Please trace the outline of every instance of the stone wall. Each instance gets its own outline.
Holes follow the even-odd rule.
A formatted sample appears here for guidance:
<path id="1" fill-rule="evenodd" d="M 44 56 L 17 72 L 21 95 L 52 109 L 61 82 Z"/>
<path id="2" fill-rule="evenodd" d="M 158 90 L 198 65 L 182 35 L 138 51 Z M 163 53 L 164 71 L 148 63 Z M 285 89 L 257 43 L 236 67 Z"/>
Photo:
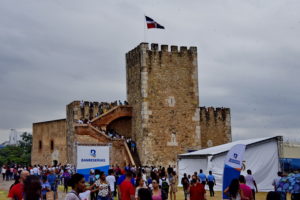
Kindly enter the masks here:
<path id="1" fill-rule="evenodd" d="M 196 47 L 183 47 L 171 46 L 170 52 L 167 45 L 162 45 L 160 50 L 158 44 L 151 44 L 150 50 L 147 43 L 143 43 L 126 54 L 127 86 L 127 96 L 129 105 L 133 107 L 132 127 L 133 137 L 137 142 L 137 146 L 142 164 L 147 165 L 160 165 L 164 166 L 176 163 L 177 154 L 182 153 L 191 148 L 201 148 L 200 122 L 199 111 L 197 59 L 197 51 Z"/>
<path id="2" fill-rule="evenodd" d="M 201 136 L 202 146 L 203 148 L 224 144 L 232 141 L 231 132 L 231 122 L 230 109 L 228 108 L 216 108 L 210 107 L 206 108 L 204 107 L 200 107 L 200 114 Z"/>
<path id="3" fill-rule="evenodd" d="M 67 117 L 66 121 L 67 127 L 67 153 L 68 163 L 73 164 L 77 163 L 76 162 L 76 153 L 75 137 L 74 133 L 75 131 L 74 126 L 77 121 L 82 118 L 82 113 L 80 107 L 80 102 L 78 101 L 74 101 L 66 106 L 66 111 Z"/>
<path id="4" fill-rule="evenodd" d="M 68 162 L 72 164 L 76 164 L 76 139 L 74 135 L 75 131 L 74 127 L 78 122 L 78 120 L 91 120 L 96 117 L 106 112 L 110 109 L 118 105 L 117 104 L 116 102 L 109 103 L 105 102 L 96 102 L 82 101 L 84 102 L 77 101 L 73 101 L 73 102 L 69 104 L 66 106 L 67 120 L 67 147 L 68 145 L 67 152 Z M 103 113 L 99 111 L 103 109 Z"/>
<path id="5" fill-rule="evenodd" d="M 59 163 L 66 164 L 68 163 L 67 154 L 67 150 L 66 139 L 67 135 L 66 126 L 66 122 L 65 118 L 60 120 L 56 120 L 37 123 L 33 123 L 33 140 L 32 144 L 31 163 L 33 164 L 52 165 L 53 160 L 57 160 Z M 53 149 L 50 149 L 52 145 Z M 51 142 L 53 142 L 52 144 L 51 146 Z"/>

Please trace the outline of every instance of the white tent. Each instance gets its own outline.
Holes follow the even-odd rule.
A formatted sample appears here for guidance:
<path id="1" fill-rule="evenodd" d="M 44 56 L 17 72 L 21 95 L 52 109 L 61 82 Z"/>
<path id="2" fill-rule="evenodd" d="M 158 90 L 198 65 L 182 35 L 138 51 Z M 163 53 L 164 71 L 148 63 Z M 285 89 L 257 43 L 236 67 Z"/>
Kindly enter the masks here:
<path id="1" fill-rule="evenodd" d="M 224 165 L 224 161 L 227 153 L 234 145 L 239 144 L 246 144 L 246 150 L 244 155 L 245 167 L 246 170 L 241 173 L 241 174 L 246 175 L 246 171 L 247 169 L 251 169 L 253 175 L 258 187 L 258 191 L 268 191 L 273 190 L 272 181 L 277 176 L 277 172 L 281 170 L 279 159 L 281 151 L 281 147 L 282 137 L 277 135 L 276 137 L 272 137 L 255 139 L 241 140 L 221 145 L 200 150 L 189 153 L 182 154 L 178 155 L 178 167 L 179 179 L 180 181 L 184 173 L 190 174 L 191 176 L 194 172 L 198 172 L 201 168 L 206 175 L 211 170 L 216 179 L 217 184 L 215 190 L 219 191 L 222 190 L 222 178 Z"/>

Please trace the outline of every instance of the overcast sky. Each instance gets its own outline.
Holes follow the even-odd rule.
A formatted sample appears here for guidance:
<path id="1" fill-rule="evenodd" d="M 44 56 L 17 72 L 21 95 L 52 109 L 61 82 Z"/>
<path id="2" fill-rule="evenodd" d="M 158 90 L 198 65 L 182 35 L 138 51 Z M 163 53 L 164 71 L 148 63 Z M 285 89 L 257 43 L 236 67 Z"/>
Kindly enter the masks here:
<path id="1" fill-rule="evenodd" d="M 7 140 L 10 128 L 31 132 L 32 123 L 42 121 L 65 118 L 65 106 L 74 100 L 104 101 L 125 100 L 126 94 L 125 53 L 144 41 L 172 45 L 197 46 L 198 54 L 200 106 L 231 107 L 232 121 L 232 134 L 234 140 L 247 138 L 283 135 L 289 140 L 300 141 L 300 94 L 299 90 L 300 58 L 300 0 L 243 0 L 239 1 L 225 0 L 163 0 L 132 0 L 128 1 L 96 0 L 85 1 L 73 0 L 51 0 L 46 1 L 34 0 L 19 1 L 15 0 L 0 0 L 0 7 L 0 135 L 0 142 Z M 164 26 L 165 30 L 145 30 L 144 14 L 151 17 Z"/>

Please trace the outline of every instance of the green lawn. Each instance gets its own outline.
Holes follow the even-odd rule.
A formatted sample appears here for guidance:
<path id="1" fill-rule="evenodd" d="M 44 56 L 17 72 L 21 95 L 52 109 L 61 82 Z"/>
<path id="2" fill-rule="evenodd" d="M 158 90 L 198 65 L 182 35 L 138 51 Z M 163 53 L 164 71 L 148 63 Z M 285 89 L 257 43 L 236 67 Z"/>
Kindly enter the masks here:
<path id="1" fill-rule="evenodd" d="M 4 200 L 7 199 L 8 192 L 4 191 L 0 191 L 0 200 Z"/>

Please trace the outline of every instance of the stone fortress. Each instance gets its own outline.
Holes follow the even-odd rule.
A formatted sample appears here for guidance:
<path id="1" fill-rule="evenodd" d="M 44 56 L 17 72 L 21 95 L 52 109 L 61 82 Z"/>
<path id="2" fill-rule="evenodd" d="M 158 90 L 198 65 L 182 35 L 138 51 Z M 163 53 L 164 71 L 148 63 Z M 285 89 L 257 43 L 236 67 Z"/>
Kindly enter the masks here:
<path id="1" fill-rule="evenodd" d="M 50 164 L 54 161 L 63 164 L 76 164 L 76 151 L 77 145 L 110 145 L 110 164 L 122 166 L 127 164 L 138 165 L 149 165 L 164 166 L 176 164 L 178 154 L 190 151 L 231 142 L 231 117 L 229 108 L 199 107 L 197 47 L 182 47 L 162 45 L 142 43 L 126 54 L 127 101 L 129 105 L 116 105 L 106 108 L 104 112 L 99 113 L 99 109 L 103 103 L 97 102 L 86 102 L 74 101 L 66 106 L 66 119 L 34 123 L 33 130 L 32 164 Z M 109 137 L 104 131 L 114 129 L 119 134 L 136 142 L 138 151 L 131 152 L 124 139 Z M 78 124 L 79 119 L 91 119 L 89 124 Z"/>

